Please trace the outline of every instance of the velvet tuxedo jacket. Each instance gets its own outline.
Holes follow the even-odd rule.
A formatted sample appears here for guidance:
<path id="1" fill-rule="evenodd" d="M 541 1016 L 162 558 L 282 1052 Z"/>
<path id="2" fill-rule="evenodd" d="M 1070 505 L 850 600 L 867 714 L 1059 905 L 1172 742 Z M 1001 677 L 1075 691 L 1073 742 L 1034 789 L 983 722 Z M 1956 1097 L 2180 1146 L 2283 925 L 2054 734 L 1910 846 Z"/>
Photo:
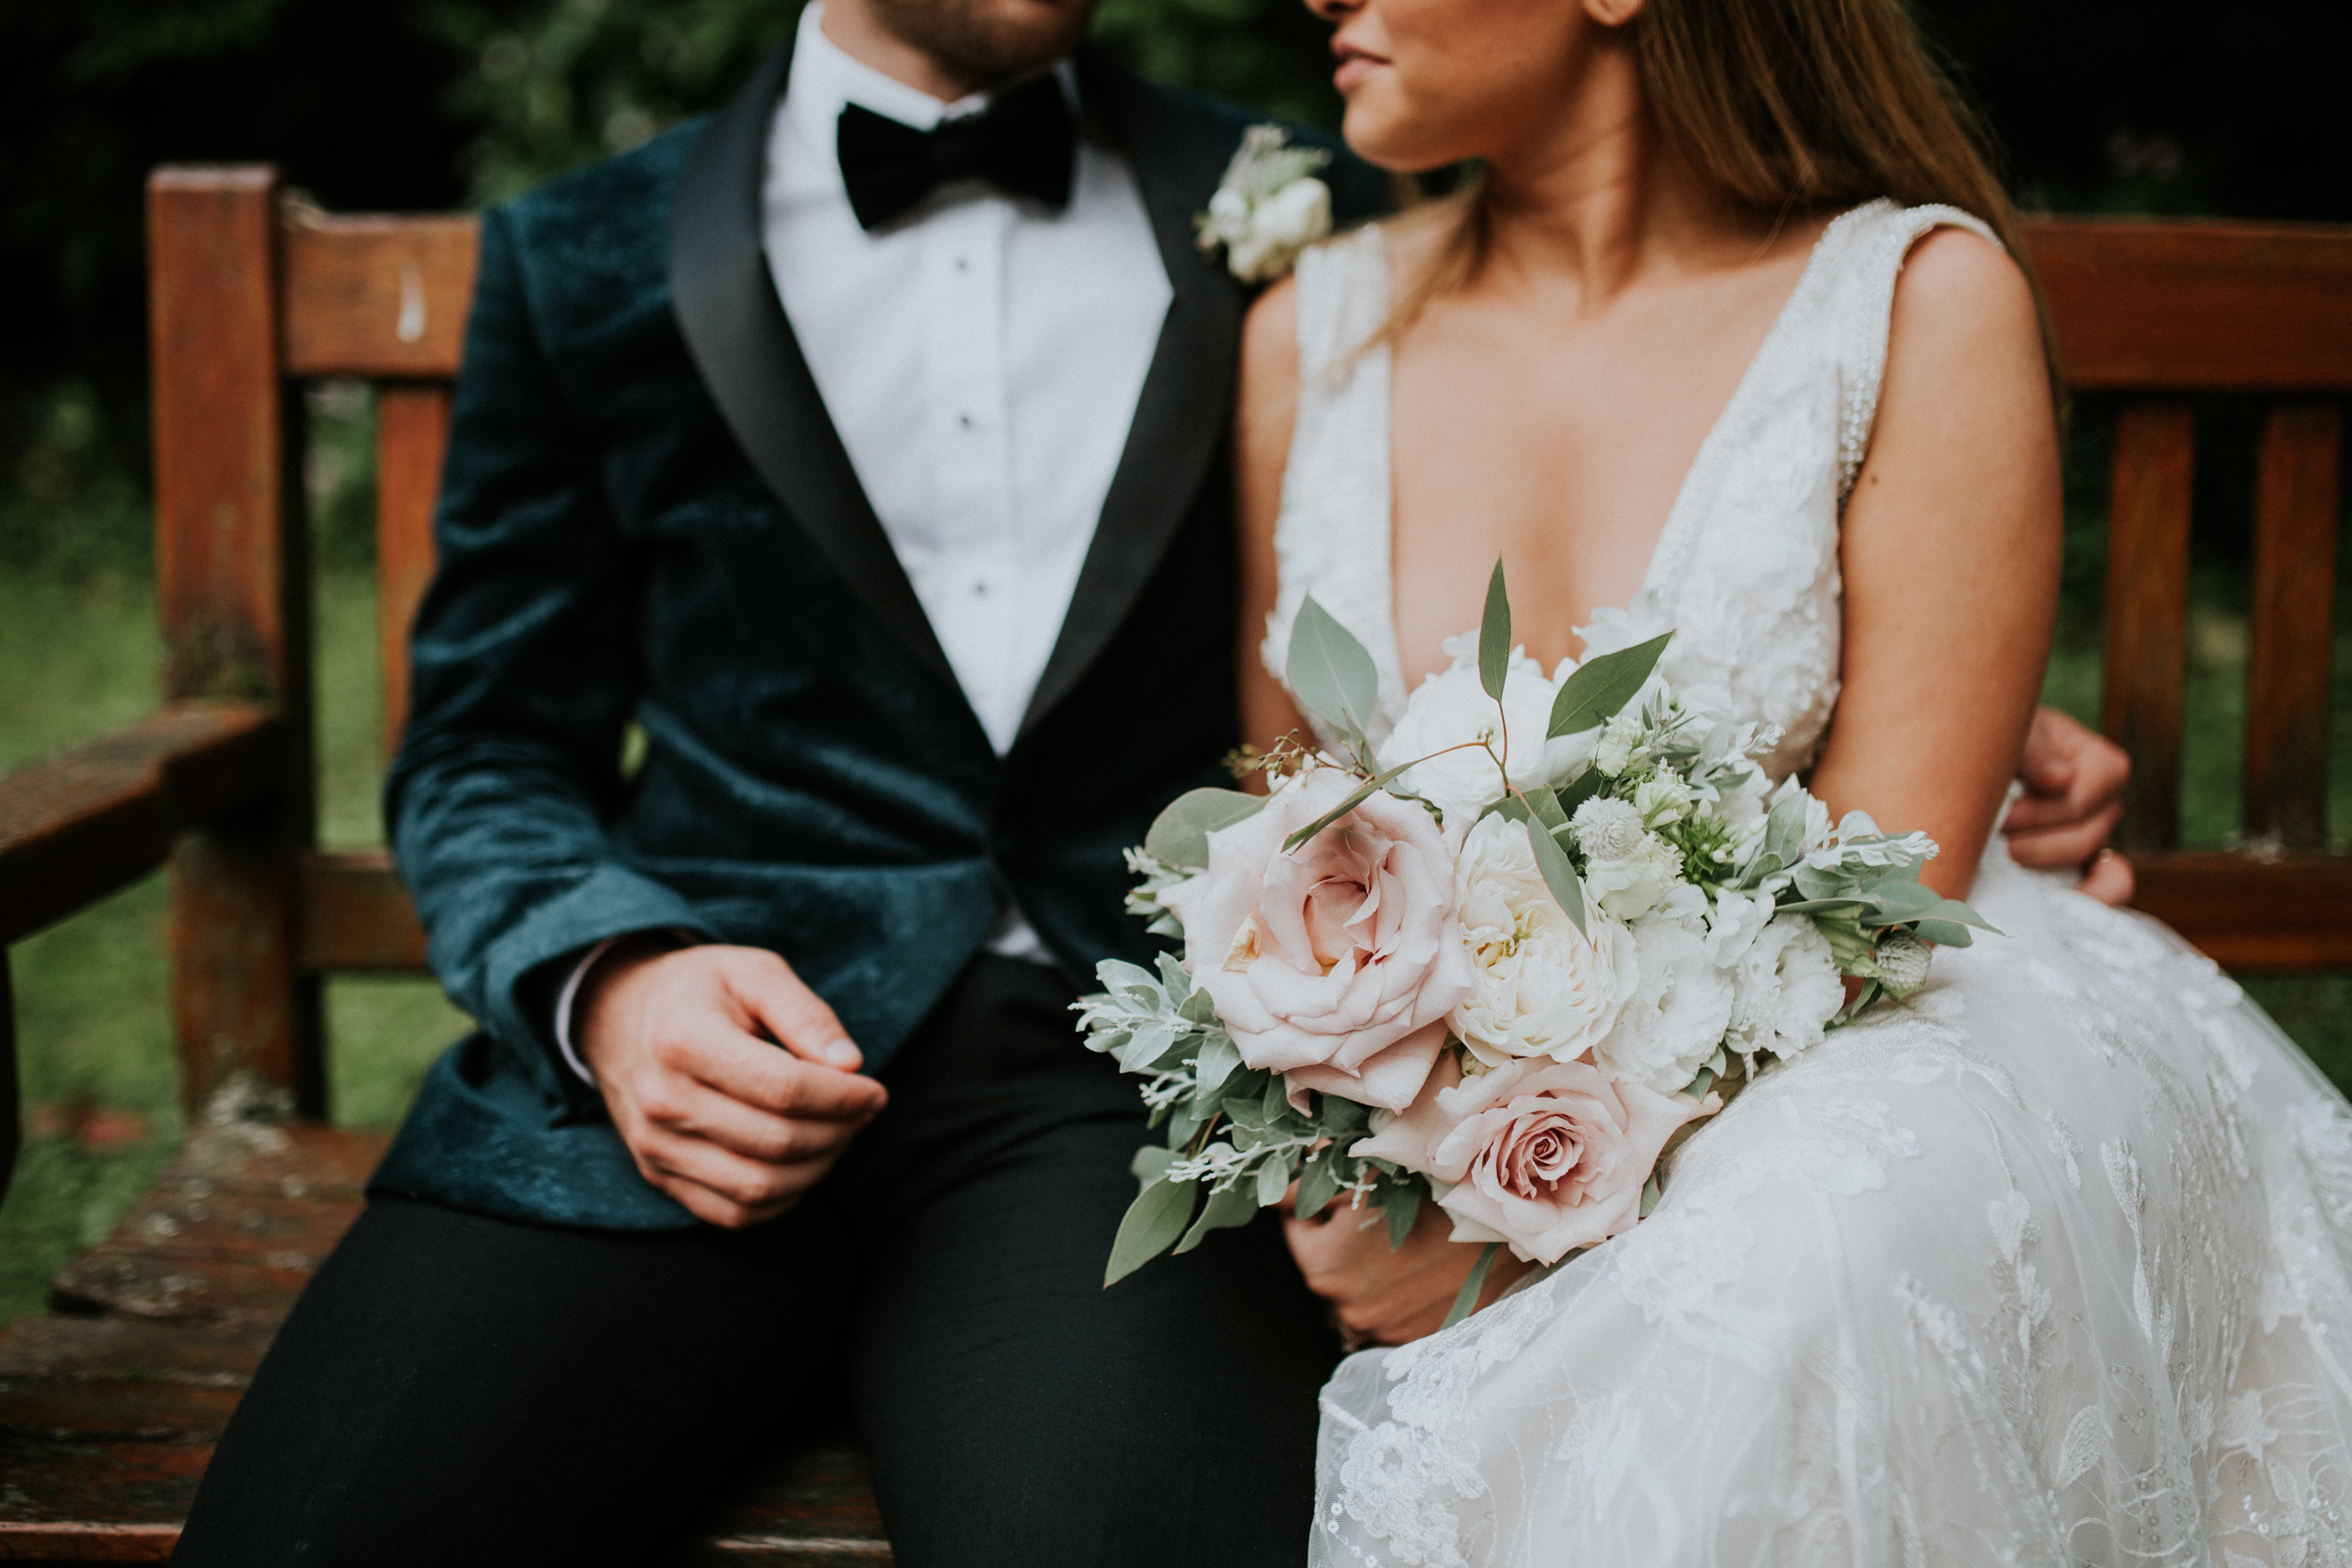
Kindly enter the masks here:
<path id="1" fill-rule="evenodd" d="M 547 1224 L 647 1230 L 698 1223 L 639 1176 L 595 1092 L 562 1065 L 551 1040 L 551 977 L 602 938 L 657 927 L 776 951 L 827 1001 L 879 1072 L 1015 900 L 1069 974 L 1085 979 L 1104 956 L 1148 960 L 1151 942 L 1122 908 L 1122 851 L 1179 792 L 1223 780 L 1218 761 L 1234 742 L 1235 584 L 1226 444 L 1245 290 L 1193 248 L 1192 230 L 1251 117 L 1149 85 L 1089 51 L 1078 59 L 1083 133 L 1115 145 L 1133 168 L 1174 294 L 1069 612 L 1014 745 L 1000 759 L 971 710 L 830 420 L 774 290 L 760 232 L 760 188 L 767 124 L 790 68 L 788 45 L 722 110 L 488 213 L 436 533 L 441 565 L 413 631 L 414 712 L 385 787 L 386 821 L 444 986 L 481 1026 L 436 1062 L 371 1189 Z M 1327 173 L 1342 219 L 1377 211 L 1385 183 L 1342 154 Z M 641 766 L 625 777 L 621 752 L 632 719 L 646 738 Z"/>

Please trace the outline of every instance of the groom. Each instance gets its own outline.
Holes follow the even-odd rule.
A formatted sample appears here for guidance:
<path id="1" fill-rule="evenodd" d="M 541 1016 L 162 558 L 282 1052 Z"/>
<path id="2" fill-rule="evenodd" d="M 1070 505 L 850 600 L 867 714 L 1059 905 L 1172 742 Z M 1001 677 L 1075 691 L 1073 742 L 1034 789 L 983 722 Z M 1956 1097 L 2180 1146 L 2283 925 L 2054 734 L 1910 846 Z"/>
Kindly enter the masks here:
<path id="1" fill-rule="evenodd" d="M 1091 0 L 826 0 L 723 111 L 489 215 L 438 526 L 442 569 L 415 630 L 416 710 L 387 788 L 387 815 L 444 983 L 484 1027 L 436 1065 L 355 1225 L 290 1317 L 219 1447 L 175 1561 L 196 1564 L 649 1562 L 763 1451 L 849 1415 L 864 1434 L 897 1558 L 905 1564 L 1294 1563 L 1309 1524 L 1317 1391 L 1334 1346 L 1271 1224 L 1211 1235 L 1195 1253 L 1098 1289 L 1145 1126 L 1132 1085 L 1076 1045 L 1066 1007 L 1100 957 L 1149 951 L 1121 908 L 1120 855 L 1169 798 L 1210 782 L 1234 736 L 1234 595 L 1224 441 L 1244 291 L 1191 238 L 1245 119 L 1142 84 L 1077 44 Z M 1328 171 L 1341 222 L 1378 209 L 1385 184 L 1343 156 Z"/>

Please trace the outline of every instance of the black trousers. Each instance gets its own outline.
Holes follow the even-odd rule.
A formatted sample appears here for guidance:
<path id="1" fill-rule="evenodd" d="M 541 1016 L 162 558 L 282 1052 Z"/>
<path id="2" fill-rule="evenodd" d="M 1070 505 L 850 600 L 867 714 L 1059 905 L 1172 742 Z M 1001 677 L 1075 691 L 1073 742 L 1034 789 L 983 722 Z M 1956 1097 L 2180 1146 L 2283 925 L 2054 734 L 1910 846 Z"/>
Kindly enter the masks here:
<path id="1" fill-rule="evenodd" d="M 744 1232 L 605 1233 L 533 1226 L 396 1199 L 373 1202 L 303 1294 L 224 1435 L 173 1562 L 183 1566 L 653 1563 L 767 1453 L 853 1421 L 868 1451 L 893 1550 L 907 1567 L 1297 1563 L 1310 1524 L 1317 1392 L 1337 1352 L 1268 1216 L 1100 1289 L 1114 1230 L 1134 1191 L 1128 1160 L 1148 1136 L 1132 1084 L 1074 1037 L 1066 983 L 1034 965 L 981 958 L 885 1074 L 894 1099 L 824 1184 L 782 1219 Z"/>

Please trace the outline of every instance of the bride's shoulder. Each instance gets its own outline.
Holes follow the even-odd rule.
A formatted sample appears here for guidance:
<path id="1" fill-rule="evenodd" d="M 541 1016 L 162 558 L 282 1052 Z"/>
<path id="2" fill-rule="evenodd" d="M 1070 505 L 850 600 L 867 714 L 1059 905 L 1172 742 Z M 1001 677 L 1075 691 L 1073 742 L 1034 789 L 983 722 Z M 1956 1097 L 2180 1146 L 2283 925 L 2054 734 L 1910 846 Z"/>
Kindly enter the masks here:
<path id="1" fill-rule="evenodd" d="M 2032 285 L 2021 266 L 1997 243 L 1971 228 L 1952 223 L 1925 228 L 1908 246 L 1895 283 L 1889 334 L 1890 356 L 1927 354 L 1939 357 L 1998 344 L 2029 349 L 2036 360 L 2041 354 L 2041 321 Z"/>

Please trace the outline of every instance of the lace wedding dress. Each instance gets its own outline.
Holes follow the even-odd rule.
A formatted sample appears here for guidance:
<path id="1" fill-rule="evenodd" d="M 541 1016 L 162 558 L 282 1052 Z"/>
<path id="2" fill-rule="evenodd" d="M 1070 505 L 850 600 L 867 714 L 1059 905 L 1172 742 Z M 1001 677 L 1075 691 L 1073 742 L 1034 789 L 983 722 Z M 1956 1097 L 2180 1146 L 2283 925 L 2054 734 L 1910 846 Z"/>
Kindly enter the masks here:
<path id="1" fill-rule="evenodd" d="M 2011 861 L 1996 837 L 1969 899 L 2005 934 L 1937 955 L 1931 986 L 1763 1076 L 1678 1152 L 1652 1217 L 1445 1333 L 1347 1360 L 1325 1391 L 1312 1563 L 1320 1565 L 1494 1565 L 2174 1564 L 2311 1568 L 2352 1558 L 2352 1119 L 2342 1098 L 2217 968 L 2146 917 L 2111 910 Z M 1875 203 L 1833 223 L 1681 488 L 1643 589 L 1679 630 L 1675 673 L 1729 691 L 1739 717 L 1780 727 L 1775 777 L 1807 762 L 1837 699 L 1840 647 L 1839 510 L 1870 438 L 1895 278 L 1911 242 L 1938 224 L 1984 229 L 1960 212 Z M 1283 580 L 1266 647 L 1276 672 L 1300 599 L 1309 591 L 1375 654 L 1387 722 L 1404 700 L 1391 613 L 1387 351 L 1357 352 L 1388 309 L 1384 237 L 1369 228 L 1306 254 L 1297 275 L 1304 384 L 1276 540 Z"/>

